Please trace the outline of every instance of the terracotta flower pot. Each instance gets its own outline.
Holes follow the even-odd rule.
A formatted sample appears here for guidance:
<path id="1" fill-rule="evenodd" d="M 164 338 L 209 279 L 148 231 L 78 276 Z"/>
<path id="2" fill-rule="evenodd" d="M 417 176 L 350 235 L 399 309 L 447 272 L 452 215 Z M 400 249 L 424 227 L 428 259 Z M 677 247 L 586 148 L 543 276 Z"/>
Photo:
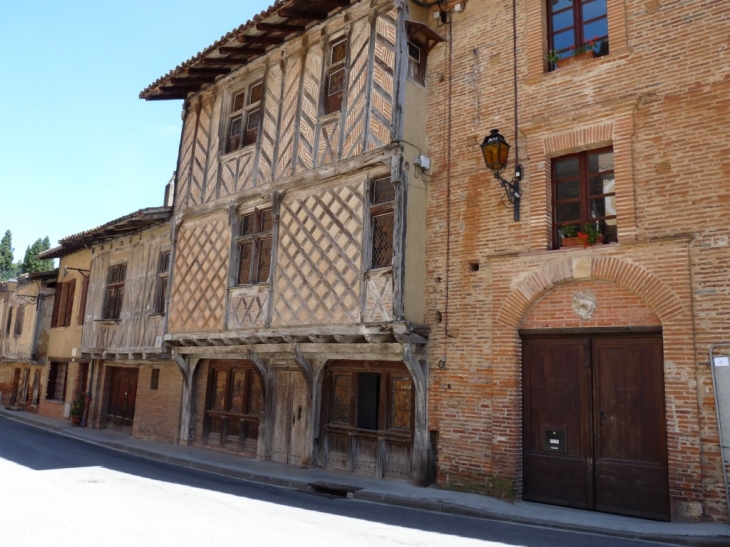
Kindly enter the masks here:
<path id="1" fill-rule="evenodd" d="M 72 425 L 80 425 L 82 419 L 82 415 L 80 414 L 78 415 L 71 415 L 71 421 Z"/>
<path id="2" fill-rule="evenodd" d="M 563 238 L 561 243 L 561 247 L 584 246 L 589 246 L 584 238 L 580 237 L 574 237 L 570 238 Z M 604 240 L 603 234 L 598 234 L 597 240 L 593 245 L 603 244 Z"/>
<path id="3" fill-rule="evenodd" d="M 595 57 L 595 52 L 592 48 L 590 50 L 583 52 L 561 59 L 556 62 L 556 68 L 562 68 L 573 64 L 582 62 L 583 60 L 590 59 Z"/>

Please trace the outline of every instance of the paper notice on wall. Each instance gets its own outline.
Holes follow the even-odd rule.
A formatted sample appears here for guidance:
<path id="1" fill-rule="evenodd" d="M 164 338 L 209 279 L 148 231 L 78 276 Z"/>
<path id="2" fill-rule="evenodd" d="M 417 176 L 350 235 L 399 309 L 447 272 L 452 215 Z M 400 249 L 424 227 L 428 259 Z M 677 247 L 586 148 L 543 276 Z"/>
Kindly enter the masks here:
<path id="1" fill-rule="evenodd" d="M 725 367 L 730 366 L 730 357 L 726 356 L 717 356 L 719 357 L 714 357 L 714 366 L 717 367 Z"/>

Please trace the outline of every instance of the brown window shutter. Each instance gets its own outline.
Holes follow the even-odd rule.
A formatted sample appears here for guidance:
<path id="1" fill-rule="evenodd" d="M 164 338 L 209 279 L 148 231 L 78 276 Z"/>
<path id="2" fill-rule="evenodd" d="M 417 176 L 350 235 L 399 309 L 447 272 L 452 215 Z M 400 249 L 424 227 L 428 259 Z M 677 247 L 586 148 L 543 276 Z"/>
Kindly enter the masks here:
<path id="1" fill-rule="evenodd" d="M 82 281 L 81 296 L 78 318 L 78 325 L 83 325 L 86 305 L 88 288 L 89 282 L 89 278 L 85 276 Z"/>
<path id="2" fill-rule="evenodd" d="M 64 326 L 70 326 L 71 324 L 73 303 L 74 299 L 75 288 L 76 280 L 74 279 L 69 282 L 68 293 L 66 303 L 65 315 L 64 322 Z"/>
<path id="3" fill-rule="evenodd" d="M 52 315 L 51 324 L 51 328 L 57 327 L 58 319 L 59 308 L 61 297 L 62 288 L 63 284 L 59 283 L 56 286 L 56 290 L 54 298 Z"/>

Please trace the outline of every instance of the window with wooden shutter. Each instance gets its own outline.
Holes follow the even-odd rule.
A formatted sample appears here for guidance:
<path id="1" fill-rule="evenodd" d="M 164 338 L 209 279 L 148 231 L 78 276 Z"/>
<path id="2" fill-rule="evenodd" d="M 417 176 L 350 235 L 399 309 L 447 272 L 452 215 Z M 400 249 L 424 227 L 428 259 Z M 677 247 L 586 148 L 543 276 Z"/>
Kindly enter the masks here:
<path id="1" fill-rule="evenodd" d="M 394 213 L 395 189 L 390 177 L 373 180 L 370 191 L 371 244 L 371 268 L 380 268 L 392 266 L 395 219 Z"/>
<path id="2" fill-rule="evenodd" d="M 231 103 L 231 111 L 228 117 L 228 133 L 225 151 L 227 153 L 256 143 L 261 122 L 261 108 L 264 84 L 262 80 L 258 80 L 248 86 L 246 90 L 234 94 Z"/>
<path id="3" fill-rule="evenodd" d="M 6 324 L 6 336 L 10 335 L 11 329 L 13 307 L 9 307 L 8 312 Z"/>
<path id="4" fill-rule="evenodd" d="M 239 285 L 264 283 L 268 281 L 271 264 L 272 248 L 273 216 L 271 208 L 257 210 L 243 215 L 240 220 L 239 235 L 236 240 L 239 254 L 239 265 L 237 282 Z"/>
<path id="5" fill-rule="evenodd" d="M 126 263 L 111 265 L 108 271 L 104 305 L 102 318 L 105 320 L 116 320 L 120 318 L 124 294 L 124 284 L 126 276 Z"/>
<path id="6" fill-rule="evenodd" d="M 72 278 L 72 280 L 64 285 L 68 285 L 67 293 L 67 297 L 65 303 L 65 308 L 64 321 L 63 326 L 70 326 L 72 319 L 72 314 L 75 291 L 76 280 Z"/>
<path id="7" fill-rule="evenodd" d="M 46 395 L 47 400 L 64 401 L 67 377 L 67 371 L 68 365 L 65 363 L 58 363 L 52 362 L 50 364 Z"/>
<path id="8" fill-rule="evenodd" d="M 20 306 L 16 313 L 14 335 L 19 337 L 22 333 L 24 320 L 24 316 L 25 306 Z"/>
<path id="9" fill-rule="evenodd" d="M 158 275 L 157 290 L 155 308 L 155 313 L 165 313 L 165 305 L 168 286 L 168 282 L 170 266 L 170 251 L 164 251 L 160 255 L 158 270 Z"/>
<path id="10" fill-rule="evenodd" d="M 79 308 L 78 318 L 77 325 L 83 325 L 85 313 L 85 309 L 87 300 L 87 296 L 89 283 L 89 279 L 88 275 L 83 277 L 81 292 L 81 296 Z"/>
<path id="11" fill-rule="evenodd" d="M 426 48 L 418 42 L 412 41 L 408 41 L 408 76 L 419 83 L 425 86 L 426 68 L 426 61 L 427 57 Z"/>
<path id="12" fill-rule="evenodd" d="M 323 114 L 329 114 L 341 110 L 346 83 L 346 70 L 347 42 L 346 38 L 341 38 L 330 45 L 328 60 L 328 66 L 325 78 L 324 103 Z"/>
<path id="13" fill-rule="evenodd" d="M 62 293 L 62 284 L 56 284 L 53 306 L 51 322 L 51 328 L 56 328 L 58 325 L 58 318 L 60 306 L 61 297 Z"/>

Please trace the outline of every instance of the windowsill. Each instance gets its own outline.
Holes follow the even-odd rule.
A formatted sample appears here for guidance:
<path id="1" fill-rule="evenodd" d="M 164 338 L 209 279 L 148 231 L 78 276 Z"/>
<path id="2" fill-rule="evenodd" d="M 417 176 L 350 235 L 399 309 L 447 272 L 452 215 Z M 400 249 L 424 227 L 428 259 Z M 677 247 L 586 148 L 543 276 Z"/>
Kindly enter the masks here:
<path id="1" fill-rule="evenodd" d="M 229 152 L 221 153 L 218 158 L 222 161 L 226 161 L 250 154 L 255 153 L 257 143 L 254 143 L 243 147 Z"/>
<path id="2" fill-rule="evenodd" d="M 548 249 L 548 252 L 563 251 L 567 251 L 569 252 L 578 250 L 583 251 L 589 249 L 600 249 L 606 247 L 614 247 L 618 245 L 618 242 L 608 242 L 599 244 L 589 245 L 585 248 L 583 245 L 567 246 L 562 246 L 557 249 Z"/>
<path id="3" fill-rule="evenodd" d="M 322 123 L 326 123 L 336 119 L 342 114 L 342 109 L 337 111 L 326 114 L 323 114 L 319 116 L 319 121 Z"/>
<path id="4" fill-rule="evenodd" d="M 165 312 L 154 312 L 149 314 L 150 317 L 157 316 L 164 316 L 165 314 Z"/>
<path id="5" fill-rule="evenodd" d="M 389 273 L 393 271 L 393 267 L 391 266 L 385 266 L 387 267 L 372 268 L 366 271 L 366 274 L 382 274 Z"/>
<path id="6" fill-rule="evenodd" d="M 65 404 L 65 401 L 61 400 L 53 399 L 45 399 L 45 402 L 50 403 L 61 405 Z"/>
<path id="7" fill-rule="evenodd" d="M 93 322 L 100 324 L 117 324 L 121 322 L 121 319 L 97 319 Z"/>
<path id="8" fill-rule="evenodd" d="M 626 60 L 631 55 L 631 50 L 625 50 L 618 52 L 614 52 L 598 57 L 582 60 L 571 65 L 552 70 L 545 70 L 543 69 L 538 72 L 530 74 L 525 78 L 524 83 L 528 85 L 540 83 L 546 78 L 560 78 L 555 74 L 569 74 L 572 79 L 576 67 L 582 67 L 581 70 L 584 70 L 605 65 L 613 64 L 620 61 Z"/>
<path id="9" fill-rule="evenodd" d="M 268 288 L 270 283 L 266 282 L 260 282 L 262 283 L 243 284 L 235 285 L 231 287 L 229 287 L 229 291 L 240 289 L 251 288 Z"/>

